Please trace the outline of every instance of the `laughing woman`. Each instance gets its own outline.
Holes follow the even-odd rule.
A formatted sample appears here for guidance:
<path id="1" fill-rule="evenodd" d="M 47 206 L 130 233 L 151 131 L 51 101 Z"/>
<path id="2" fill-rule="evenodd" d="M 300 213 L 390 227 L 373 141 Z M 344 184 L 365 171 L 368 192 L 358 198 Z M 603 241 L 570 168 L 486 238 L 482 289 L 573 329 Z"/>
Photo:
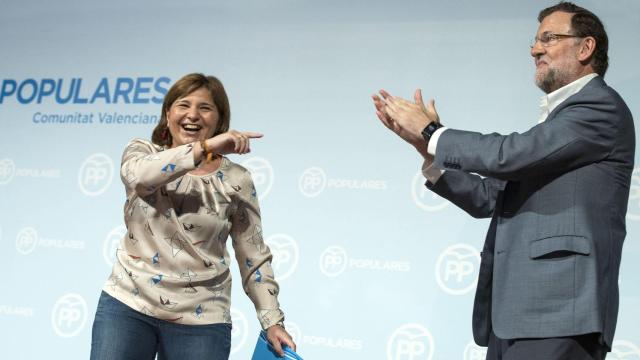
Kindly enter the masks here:
<path id="1" fill-rule="evenodd" d="M 295 349 L 295 345 L 283 326 L 284 315 L 277 300 L 279 290 L 270 263 L 272 256 L 262 237 L 260 213 L 255 189 L 249 172 L 222 155 L 233 153 L 244 154 L 250 151 L 250 139 L 262 137 L 259 133 L 229 130 L 230 116 L 228 99 L 223 86 L 217 78 L 200 74 L 189 74 L 177 81 L 165 95 L 160 122 L 153 132 L 151 141 L 136 139 L 128 144 L 122 157 L 121 178 L 125 186 L 127 198 L 124 208 L 124 219 L 128 230 L 117 251 L 115 264 L 99 300 L 92 331 L 91 359 L 154 359 L 157 353 L 159 359 L 229 359 L 231 332 L 230 298 L 231 290 L 230 257 L 226 247 L 227 237 L 231 236 L 245 291 L 255 306 L 260 324 L 267 332 L 268 339 L 280 354 L 282 343 Z"/>

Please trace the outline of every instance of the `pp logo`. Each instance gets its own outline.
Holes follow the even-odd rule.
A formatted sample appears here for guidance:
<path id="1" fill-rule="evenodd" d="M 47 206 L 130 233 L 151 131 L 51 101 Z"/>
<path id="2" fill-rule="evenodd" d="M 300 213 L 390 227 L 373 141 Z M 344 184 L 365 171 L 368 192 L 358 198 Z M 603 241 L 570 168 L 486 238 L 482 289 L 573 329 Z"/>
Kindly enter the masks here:
<path id="1" fill-rule="evenodd" d="M 427 189 L 423 182 L 425 182 L 424 177 L 421 171 L 420 171 L 414 176 L 411 187 L 411 194 L 413 199 L 417 206 L 426 211 L 433 212 L 439 211 L 445 208 L 449 204 L 448 201 Z"/>
<path id="2" fill-rule="evenodd" d="M 284 323 L 286 330 L 291 336 L 295 344 L 301 344 L 302 338 L 302 334 L 299 326 L 295 323 L 287 321 L 284 322 Z"/>
<path id="3" fill-rule="evenodd" d="M 116 252 L 122 239 L 123 239 L 127 232 L 126 226 L 121 225 L 111 230 L 104 240 L 103 243 L 103 257 L 106 263 L 110 267 L 112 267 L 116 260 Z"/>
<path id="4" fill-rule="evenodd" d="M 475 269 L 479 268 L 480 258 L 479 252 L 471 246 L 466 244 L 457 244 L 451 246 L 444 250 L 438 258 L 435 271 L 437 283 L 443 291 L 452 295 L 463 295 L 474 289 L 477 283 L 477 278 L 475 275 Z"/>
<path id="5" fill-rule="evenodd" d="M 434 348 L 433 339 L 429 331 L 424 327 L 419 324 L 406 324 L 395 330 L 389 339 L 387 345 L 387 359 L 390 360 L 429 360 L 433 358 Z"/>
<path id="6" fill-rule="evenodd" d="M 231 308 L 230 311 L 231 314 L 232 328 L 231 334 L 232 342 L 236 346 L 232 346 L 230 354 L 233 354 L 243 348 L 248 336 L 248 323 L 247 319 L 243 313 L 235 308 Z"/>
<path id="7" fill-rule="evenodd" d="M 299 179 L 299 189 L 302 195 L 309 197 L 316 197 L 323 191 L 326 186 L 327 182 L 327 178 L 325 172 L 321 168 L 317 167 L 310 167 L 303 172 Z"/>
<path id="8" fill-rule="evenodd" d="M 477 345 L 472 341 L 465 347 L 463 359 L 466 360 L 484 360 L 486 359 L 487 349 L 486 347 L 481 347 Z"/>
<path id="9" fill-rule="evenodd" d="M 15 166 L 14 162 L 10 159 L 5 158 L 5 159 L 0 160 L 0 185 L 3 185 L 8 183 L 11 181 L 15 174 Z"/>
<path id="10" fill-rule="evenodd" d="M 612 349 L 607 359 L 612 360 L 640 360 L 640 348 L 633 343 L 629 341 L 621 340 L 617 340 L 613 342 Z"/>
<path id="11" fill-rule="evenodd" d="M 97 153 L 90 156 L 82 163 L 78 175 L 78 182 L 80 190 L 87 196 L 96 196 L 105 192 L 111 184 L 114 172 L 114 167 L 112 159 L 108 156 L 104 154 Z"/>
<path id="12" fill-rule="evenodd" d="M 38 234 L 35 228 L 29 227 L 25 227 L 17 234 L 16 241 L 16 248 L 19 253 L 26 255 L 34 251 L 37 245 L 38 241 Z"/>
<path id="13" fill-rule="evenodd" d="M 627 215 L 627 218 L 631 220 L 638 221 L 640 220 L 640 168 L 635 168 L 632 173 L 629 200 Z"/>
<path id="14" fill-rule="evenodd" d="M 322 273 L 328 277 L 335 277 L 339 275 L 346 269 L 348 261 L 347 253 L 342 247 L 336 246 L 330 246 L 321 253 L 320 258 L 320 269 Z"/>
<path id="15" fill-rule="evenodd" d="M 65 295 L 58 299 L 53 308 L 51 320 L 54 332 L 60 337 L 67 338 L 75 336 L 82 331 L 87 319 L 87 305 L 84 299 L 78 294 L 71 293 Z"/>
<path id="16" fill-rule="evenodd" d="M 241 165 L 247 168 L 251 172 L 253 180 L 259 199 L 262 200 L 270 191 L 274 181 L 274 177 L 273 170 L 270 164 L 266 159 L 258 157 L 253 157 L 241 163 Z"/>
<path id="17" fill-rule="evenodd" d="M 272 264 L 276 277 L 279 281 L 287 278 L 296 270 L 299 258 L 299 250 L 296 241 L 290 236 L 283 234 L 275 234 L 264 240 L 271 250 L 273 255 Z"/>

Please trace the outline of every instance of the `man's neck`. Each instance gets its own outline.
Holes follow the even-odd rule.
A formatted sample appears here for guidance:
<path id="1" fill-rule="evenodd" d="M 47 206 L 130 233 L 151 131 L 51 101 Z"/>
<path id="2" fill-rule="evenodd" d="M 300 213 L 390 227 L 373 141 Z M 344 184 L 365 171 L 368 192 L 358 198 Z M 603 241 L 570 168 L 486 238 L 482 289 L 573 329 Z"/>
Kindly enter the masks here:
<path id="1" fill-rule="evenodd" d="M 590 66 L 582 68 L 578 73 L 576 73 L 569 77 L 569 80 L 564 82 L 547 93 L 548 94 L 552 93 L 557 90 L 576 81 L 577 80 L 587 75 L 595 73 L 595 72 L 591 66 Z"/>

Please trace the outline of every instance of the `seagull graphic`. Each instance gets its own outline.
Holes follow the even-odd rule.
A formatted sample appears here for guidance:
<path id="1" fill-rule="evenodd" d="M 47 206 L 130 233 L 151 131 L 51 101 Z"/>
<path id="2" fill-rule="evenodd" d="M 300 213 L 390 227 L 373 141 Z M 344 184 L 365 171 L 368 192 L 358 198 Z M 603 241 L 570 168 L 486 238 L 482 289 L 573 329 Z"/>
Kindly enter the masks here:
<path id="1" fill-rule="evenodd" d="M 202 226 L 190 223 L 182 223 L 184 231 L 193 232 L 199 230 L 201 227 Z"/>
<path id="2" fill-rule="evenodd" d="M 177 302 L 173 302 L 169 299 L 167 298 L 163 298 L 161 294 L 160 297 L 160 304 L 169 309 L 174 309 L 178 304 Z"/>
<path id="3" fill-rule="evenodd" d="M 185 290 L 185 293 L 192 293 L 190 294 L 196 293 L 198 292 L 196 288 L 194 287 L 193 286 L 189 280 L 189 282 L 188 284 L 184 286 Z"/>
<path id="4" fill-rule="evenodd" d="M 130 230 L 128 236 L 130 243 L 131 241 L 132 245 L 136 245 L 138 241 L 134 236 L 132 232 Z"/>

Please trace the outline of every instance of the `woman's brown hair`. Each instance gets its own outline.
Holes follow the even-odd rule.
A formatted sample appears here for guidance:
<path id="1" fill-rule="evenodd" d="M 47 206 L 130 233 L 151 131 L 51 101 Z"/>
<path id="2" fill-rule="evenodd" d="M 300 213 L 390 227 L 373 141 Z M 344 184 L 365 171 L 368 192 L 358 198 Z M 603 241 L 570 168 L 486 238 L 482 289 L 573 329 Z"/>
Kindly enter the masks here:
<path id="1" fill-rule="evenodd" d="M 218 122 L 215 130 L 213 136 L 223 133 L 229 130 L 230 118 L 230 110 L 228 98 L 225 90 L 220 80 L 213 76 L 206 76 L 201 73 L 193 73 L 184 76 L 173 84 L 165 96 L 162 108 L 161 119 L 153 131 L 151 140 L 155 144 L 163 146 L 171 146 L 173 142 L 172 137 L 168 129 L 167 118 L 167 113 L 174 102 L 179 99 L 201 88 L 208 90 L 215 105 L 219 116 Z"/>

